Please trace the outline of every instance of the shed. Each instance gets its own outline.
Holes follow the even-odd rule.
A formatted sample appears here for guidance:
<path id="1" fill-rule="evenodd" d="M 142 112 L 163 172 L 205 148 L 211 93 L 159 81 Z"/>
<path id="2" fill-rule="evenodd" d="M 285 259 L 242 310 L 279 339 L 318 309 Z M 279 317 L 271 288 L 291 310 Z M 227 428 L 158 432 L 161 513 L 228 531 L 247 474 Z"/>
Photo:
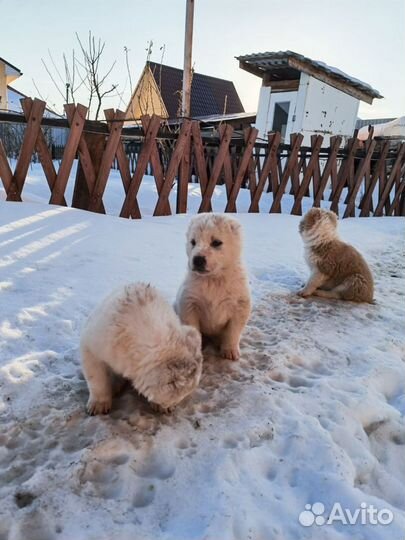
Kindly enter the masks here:
<path id="1" fill-rule="evenodd" d="M 262 79 L 256 122 L 260 137 L 266 137 L 269 131 L 280 131 L 284 139 L 288 139 L 291 133 L 302 133 L 304 137 L 304 144 L 310 144 L 312 134 L 321 134 L 325 136 L 324 144 L 329 144 L 329 136 L 338 135 L 347 138 L 352 136 L 355 128 L 360 100 L 371 104 L 374 98 L 382 98 L 379 92 L 366 83 L 320 61 L 314 60 L 292 51 L 269 52 L 252 54 L 237 57 L 240 67 Z"/>

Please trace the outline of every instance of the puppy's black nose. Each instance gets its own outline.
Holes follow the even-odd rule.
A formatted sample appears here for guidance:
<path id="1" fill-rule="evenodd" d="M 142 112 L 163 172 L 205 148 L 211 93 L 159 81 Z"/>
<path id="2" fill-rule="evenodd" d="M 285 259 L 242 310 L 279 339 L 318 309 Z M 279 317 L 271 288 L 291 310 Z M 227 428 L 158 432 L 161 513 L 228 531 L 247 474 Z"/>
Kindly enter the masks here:
<path id="1" fill-rule="evenodd" d="M 200 271 L 205 269 L 206 263 L 206 258 L 203 256 L 195 256 L 193 259 L 193 265 L 196 270 Z"/>

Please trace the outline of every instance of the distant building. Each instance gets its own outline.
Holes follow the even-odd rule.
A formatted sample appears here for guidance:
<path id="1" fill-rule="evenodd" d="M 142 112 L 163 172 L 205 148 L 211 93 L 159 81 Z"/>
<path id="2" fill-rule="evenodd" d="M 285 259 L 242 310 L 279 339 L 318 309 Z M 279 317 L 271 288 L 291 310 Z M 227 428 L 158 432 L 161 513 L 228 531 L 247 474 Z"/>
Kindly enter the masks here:
<path id="1" fill-rule="evenodd" d="M 0 59 L 0 112 L 23 114 L 21 103 L 21 99 L 26 98 L 26 95 L 13 87 L 10 84 L 23 75 L 18 68 L 1 58 Z M 10 130 L 10 125 L 5 124 L 1 126 L 0 135 L 6 146 L 13 147 L 20 144 L 23 136 L 24 124 L 14 124 L 14 129 Z M 42 127 L 49 145 L 64 146 L 66 143 L 68 135 L 68 130 L 56 127 Z M 51 118 L 60 118 L 60 116 L 49 108 L 45 108 L 44 117 Z"/>
<path id="2" fill-rule="evenodd" d="M 22 72 L 18 68 L 11 64 L 7 61 L 0 57 L 0 111 L 9 111 L 8 90 L 8 85 L 22 75 Z"/>
<path id="3" fill-rule="evenodd" d="M 311 135 L 320 134 L 325 137 L 324 144 L 329 145 L 329 136 L 338 135 L 347 138 L 353 135 L 356 124 L 360 100 L 371 104 L 374 98 L 382 98 L 379 92 L 367 84 L 344 73 L 338 69 L 290 51 L 283 52 L 268 52 L 241 56 L 237 57 L 241 68 L 257 76 L 262 79 L 256 122 L 260 137 L 266 137 L 268 132 L 279 131 L 287 142 L 291 133 L 302 133 L 304 137 L 304 144 L 309 145 Z"/>
<path id="4" fill-rule="evenodd" d="M 139 120 L 143 114 L 156 114 L 168 120 L 175 120 L 179 117 L 180 111 L 183 70 L 169 66 L 152 62 L 147 62 L 129 103 L 126 113 L 127 120 Z M 191 99 L 191 117 L 196 118 L 228 116 L 245 114 L 243 106 L 237 93 L 233 82 L 206 75 L 194 73 L 192 78 Z"/>

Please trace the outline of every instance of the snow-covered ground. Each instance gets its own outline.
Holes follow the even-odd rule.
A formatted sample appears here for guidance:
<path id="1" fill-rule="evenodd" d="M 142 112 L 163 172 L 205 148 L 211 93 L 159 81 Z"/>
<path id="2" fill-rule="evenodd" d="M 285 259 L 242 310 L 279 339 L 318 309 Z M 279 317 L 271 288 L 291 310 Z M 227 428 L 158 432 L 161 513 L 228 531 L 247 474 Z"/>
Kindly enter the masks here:
<path id="1" fill-rule="evenodd" d="M 308 276 L 297 229 L 299 218 L 287 215 L 237 214 L 245 233 L 245 253 L 254 301 L 253 313 L 242 340 L 242 359 L 236 363 L 207 357 L 199 389 L 170 415 L 157 415 L 130 389 L 114 402 L 110 416 L 88 417 L 85 412 L 87 389 L 80 370 L 78 343 L 80 329 L 90 310 L 116 285 L 135 280 L 152 281 L 172 301 L 185 272 L 184 236 L 190 216 L 161 217 L 132 221 L 37 203 L 0 203 L 0 540 L 313 540 L 402 540 L 405 532 L 405 388 L 404 365 L 405 317 L 404 220 L 400 218 L 347 219 L 340 223 L 341 236 L 362 250 L 369 261 L 376 278 L 376 305 L 357 305 L 299 298 L 294 293 Z M 339 523 L 303 526 L 298 519 L 306 504 L 323 503 L 325 519 L 336 502 L 353 512 L 365 505 L 394 513 L 393 522 L 383 525 Z"/>

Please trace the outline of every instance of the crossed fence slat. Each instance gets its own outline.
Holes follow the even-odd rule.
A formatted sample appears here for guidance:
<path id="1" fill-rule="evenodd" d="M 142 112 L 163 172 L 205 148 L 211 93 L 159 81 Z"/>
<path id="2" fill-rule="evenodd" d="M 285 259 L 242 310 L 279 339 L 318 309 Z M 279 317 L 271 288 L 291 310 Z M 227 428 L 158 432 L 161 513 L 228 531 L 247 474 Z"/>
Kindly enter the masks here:
<path id="1" fill-rule="evenodd" d="M 211 204 L 211 199 L 216 185 L 217 185 L 220 174 L 224 163 L 225 157 L 228 153 L 229 146 L 231 139 L 233 131 L 233 127 L 229 125 L 226 125 L 219 147 L 218 153 L 215 159 L 212 171 L 207 185 L 199 208 L 199 212 L 205 212 L 209 211 Z"/>
<path id="2" fill-rule="evenodd" d="M 360 217 L 364 217 L 369 216 L 371 210 L 372 200 L 372 196 L 377 182 L 379 178 L 381 183 L 381 176 L 383 173 L 385 162 L 388 154 L 389 148 L 389 142 L 387 141 L 384 145 L 381 152 L 380 157 L 378 161 L 375 165 L 371 178 L 359 207 L 361 208 Z"/>
<path id="3" fill-rule="evenodd" d="M 307 191 L 310 183 L 311 177 L 314 176 L 314 193 L 316 188 L 315 185 L 315 171 L 316 167 L 319 162 L 319 152 L 323 141 L 323 137 L 319 135 L 313 140 L 312 153 L 308 164 L 302 181 L 299 187 L 295 197 L 295 201 L 291 210 L 291 214 L 298 215 L 302 215 L 302 199 Z M 319 188 L 319 181 L 317 184 Z"/>
<path id="4" fill-rule="evenodd" d="M 368 167 L 370 163 L 371 159 L 376 143 L 373 139 L 368 146 L 367 152 L 365 156 L 362 160 L 355 174 L 354 179 L 353 185 L 348 195 L 346 207 L 344 214 L 344 218 L 351 216 L 354 212 L 355 206 L 355 200 L 360 187 L 362 181 Z"/>
<path id="5" fill-rule="evenodd" d="M 191 120 L 184 120 L 182 124 L 178 138 L 169 164 L 166 173 L 161 191 L 154 211 L 154 215 L 166 215 L 166 209 L 169 203 L 169 195 L 172 188 L 176 173 L 178 170 L 181 159 L 185 148 L 191 135 Z"/>
<path id="6" fill-rule="evenodd" d="M 291 175 L 292 170 L 296 163 L 298 158 L 298 154 L 303 138 L 303 134 L 298 134 L 294 139 L 292 146 L 291 152 L 288 159 L 281 177 L 281 180 L 276 193 L 273 192 L 273 202 L 270 209 L 270 213 L 281 212 L 281 199 L 285 192 L 286 187 L 289 179 Z"/>
<path id="7" fill-rule="evenodd" d="M 314 207 L 319 207 L 322 198 L 328 182 L 330 176 L 332 185 L 333 187 L 334 178 L 336 171 L 336 161 L 338 152 L 342 141 L 341 137 L 337 136 L 335 137 L 331 137 L 330 141 L 330 145 L 329 154 L 326 164 L 321 176 L 318 191 L 314 195 Z"/>
<path id="8" fill-rule="evenodd" d="M 79 104 L 76 108 L 71 121 L 71 127 L 61 163 L 50 199 L 50 204 L 62 204 L 69 177 L 79 144 L 81 137 L 87 113 L 87 108 Z"/>
<path id="9" fill-rule="evenodd" d="M 27 127 L 25 131 L 20 153 L 12 179 L 8 187 L 7 198 L 8 201 L 21 201 L 21 195 L 26 178 L 39 131 L 43 114 L 45 110 L 45 102 L 35 99 L 33 102 L 27 122 Z"/>
<path id="10" fill-rule="evenodd" d="M 402 143 L 396 158 L 394 165 L 388 178 L 381 196 L 378 204 L 374 213 L 375 216 L 381 216 L 383 212 L 383 209 L 388 201 L 388 212 L 389 212 L 391 205 L 389 201 L 390 192 L 396 178 L 396 177 L 400 170 L 405 153 L 405 143 Z"/>
<path id="11" fill-rule="evenodd" d="M 269 151 L 263 165 L 257 186 L 253 195 L 249 209 L 249 212 L 259 212 L 259 202 L 266 182 L 273 167 L 277 172 L 277 153 L 281 138 L 281 134 L 278 132 L 272 135 L 269 135 Z"/>
<path id="12" fill-rule="evenodd" d="M 137 194 L 149 160 L 153 145 L 155 144 L 155 139 L 160 126 L 160 118 L 154 115 L 151 119 L 145 132 L 144 142 L 141 149 L 136 167 L 127 193 L 120 213 L 120 217 L 129 217 L 133 209 Z"/>
<path id="13" fill-rule="evenodd" d="M 357 150 L 359 146 L 359 140 L 356 138 L 352 138 L 349 142 L 349 148 L 347 157 L 343 161 L 340 168 L 338 175 L 337 183 L 335 191 L 331 195 L 331 200 L 332 202 L 330 208 L 333 211 L 338 214 L 338 207 L 340 200 L 341 195 L 344 188 L 348 180 L 351 176 L 351 170 L 354 164 L 355 155 Z"/>

